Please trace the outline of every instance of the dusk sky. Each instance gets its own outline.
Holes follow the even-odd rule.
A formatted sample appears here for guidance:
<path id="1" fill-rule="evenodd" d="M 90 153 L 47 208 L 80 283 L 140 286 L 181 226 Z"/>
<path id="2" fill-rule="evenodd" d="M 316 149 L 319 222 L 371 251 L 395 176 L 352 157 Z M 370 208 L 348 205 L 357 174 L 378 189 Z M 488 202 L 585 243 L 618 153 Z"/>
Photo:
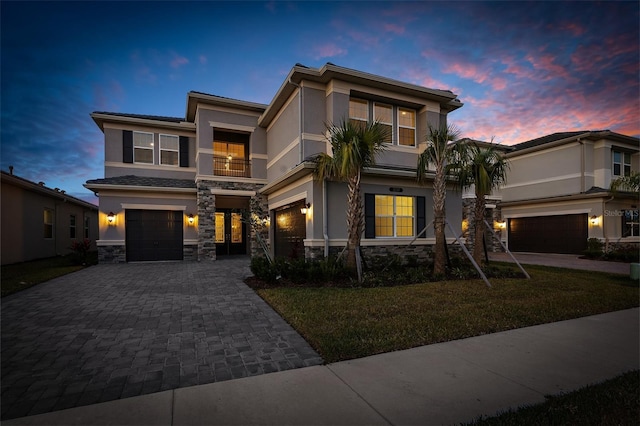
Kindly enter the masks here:
<path id="1" fill-rule="evenodd" d="M 461 129 L 463 137 L 512 144 L 560 131 L 607 129 L 628 135 L 640 136 L 640 2 L 261 2 L 107 2 L 4 2 L 0 3 L 1 27 L 1 168 L 6 172 L 11 164 L 16 175 L 66 190 L 70 194 L 97 204 L 97 198 L 81 185 L 87 180 L 104 177 L 103 135 L 88 114 L 101 111 L 184 117 L 187 92 L 192 90 L 242 100 L 268 104 L 295 63 L 318 68 L 326 62 L 432 88 L 452 90 L 465 105 L 448 118 Z"/>

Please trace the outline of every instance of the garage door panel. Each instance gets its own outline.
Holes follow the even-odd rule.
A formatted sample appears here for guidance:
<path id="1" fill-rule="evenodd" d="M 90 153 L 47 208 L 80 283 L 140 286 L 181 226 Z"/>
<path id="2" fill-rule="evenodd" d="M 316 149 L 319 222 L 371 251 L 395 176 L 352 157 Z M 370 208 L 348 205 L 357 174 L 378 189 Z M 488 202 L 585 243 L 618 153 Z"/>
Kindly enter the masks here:
<path id="1" fill-rule="evenodd" d="M 574 214 L 570 215 L 546 216 L 515 218 L 509 220 L 509 249 L 513 251 L 530 252 L 553 253 L 580 254 L 586 249 L 588 234 L 587 214 Z"/>
<path id="2" fill-rule="evenodd" d="M 146 261 L 183 260 L 183 234 L 182 211 L 131 210 L 125 212 L 127 261 Z"/>

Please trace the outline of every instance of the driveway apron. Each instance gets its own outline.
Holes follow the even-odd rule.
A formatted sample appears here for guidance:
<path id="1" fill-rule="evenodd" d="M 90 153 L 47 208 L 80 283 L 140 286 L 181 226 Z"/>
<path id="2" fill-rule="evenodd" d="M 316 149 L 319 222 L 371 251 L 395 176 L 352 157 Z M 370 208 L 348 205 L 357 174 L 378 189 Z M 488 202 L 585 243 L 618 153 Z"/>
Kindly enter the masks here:
<path id="1" fill-rule="evenodd" d="M 248 256 L 210 262 L 149 263 L 94 266 L 50 281 L 2 299 L 1 356 L 2 420 L 167 390 L 322 364 L 323 360 L 301 336 L 242 281 L 250 274 Z"/>

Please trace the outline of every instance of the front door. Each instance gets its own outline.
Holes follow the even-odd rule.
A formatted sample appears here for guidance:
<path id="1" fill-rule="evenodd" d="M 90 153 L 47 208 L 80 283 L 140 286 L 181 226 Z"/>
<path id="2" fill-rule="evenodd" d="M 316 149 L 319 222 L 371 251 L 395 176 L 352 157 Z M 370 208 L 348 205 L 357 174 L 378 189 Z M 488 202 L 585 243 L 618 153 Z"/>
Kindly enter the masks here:
<path id="1" fill-rule="evenodd" d="M 242 219 L 242 213 L 226 209 L 221 209 L 216 211 L 215 216 L 215 232 L 216 256 L 224 255 L 241 254 L 246 254 L 246 243 L 245 239 L 246 233 L 246 225 Z"/>

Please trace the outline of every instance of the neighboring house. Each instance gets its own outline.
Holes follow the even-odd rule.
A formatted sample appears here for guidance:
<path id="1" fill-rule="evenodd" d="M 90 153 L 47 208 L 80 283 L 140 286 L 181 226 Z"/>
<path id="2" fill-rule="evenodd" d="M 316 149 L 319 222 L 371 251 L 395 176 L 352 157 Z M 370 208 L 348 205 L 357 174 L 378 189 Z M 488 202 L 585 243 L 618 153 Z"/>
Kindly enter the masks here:
<path id="1" fill-rule="evenodd" d="M 638 193 L 611 193 L 609 189 L 612 179 L 640 171 L 640 139 L 605 130 L 601 131 L 581 131 L 556 133 L 514 145 L 506 155 L 510 165 L 507 183 L 497 194 L 501 216 L 505 221 L 509 251 L 563 253 L 582 253 L 586 248 L 588 238 L 597 238 L 610 246 L 620 244 L 640 244 L 638 213 Z"/>
<path id="2" fill-rule="evenodd" d="M 1 192 L 2 196 L 1 217 L 1 261 L 2 265 L 67 254 L 71 252 L 70 247 L 73 241 L 81 241 L 86 238 L 94 242 L 98 236 L 98 208 L 92 204 L 66 194 L 64 190 L 47 188 L 43 182 L 36 183 L 14 175 L 12 166 L 9 172 L 1 171 Z"/>
<path id="3" fill-rule="evenodd" d="M 86 181 L 85 186 L 100 196 L 100 237 L 98 245 L 100 262 L 163 260 L 212 260 L 225 254 L 260 254 L 259 236 L 264 240 L 272 256 L 302 256 L 316 258 L 341 249 L 346 243 L 346 184 L 338 182 L 318 182 L 313 180 L 313 156 L 328 149 L 326 125 L 344 120 L 379 120 L 390 127 L 392 136 L 376 167 L 366 170 L 362 182 L 367 227 L 362 242 L 364 255 L 396 253 L 426 256 L 435 240 L 432 227 L 408 248 L 409 243 L 433 220 L 432 188 L 416 184 L 417 155 L 424 149 L 428 125 L 446 125 L 448 113 L 463 106 L 451 91 L 431 89 L 328 64 L 319 69 L 295 65 L 269 105 L 264 105 L 195 92 L 188 92 L 186 117 L 179 118 L 100 112 L 90 115 L 105 134 L 105 178 Z M 447 200 L 447 215 L 454 227 L 462 222 L 460 195 L 450 191 Z M 259 226 L 251 226 L 249 218 Z"/>

